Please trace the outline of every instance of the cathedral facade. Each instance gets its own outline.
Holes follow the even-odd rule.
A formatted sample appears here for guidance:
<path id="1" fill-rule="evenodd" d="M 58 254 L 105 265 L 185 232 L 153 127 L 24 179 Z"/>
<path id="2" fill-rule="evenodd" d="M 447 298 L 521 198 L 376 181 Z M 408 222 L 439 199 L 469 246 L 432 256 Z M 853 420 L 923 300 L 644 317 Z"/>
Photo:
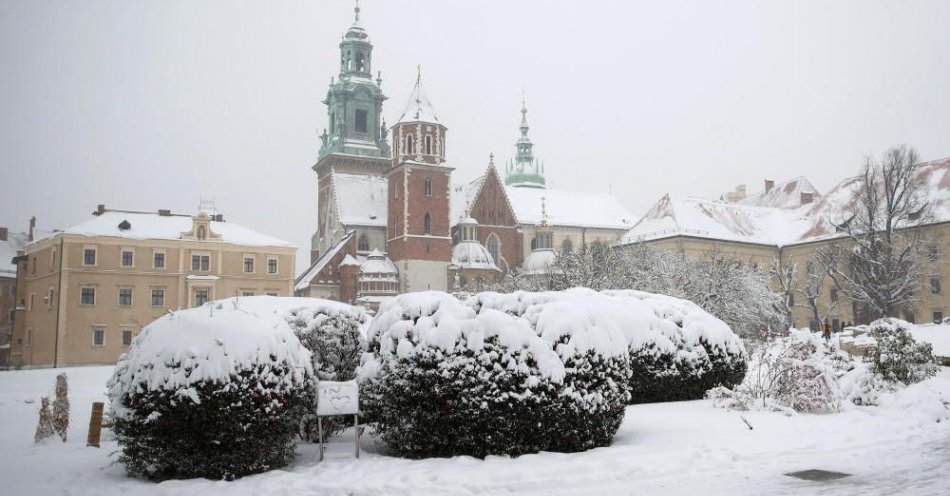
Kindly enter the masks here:
<path id="1" fill-rule="evenodd" d="M 355 21 L 341 39 L 339 75 L 332 79 L 323 103 L 327 106 L 328 124 L 320 136 L 321 146 L 313 169 L 317 175 L 318 226 L 311 240 L 311 265 L 295 282 L 296 295 L 328 298 L 374 308 L 387 299 L 404 292 L 438 290 L 461 293 L 479 290 L 516 268 L 541 273 L 558 251 L 571 251 L 588 242 L 615 242 L 633 226 L 635 219 L 612 195 L 568 192 L 547 188 L 542 161 L 535 158 L 524 103 L 515 157 L 506 164 L 504 178 L 495 167 L 493 156 L 481 177 L 461 185 L 453 182 L 453 169 L 446 160 L 447 127 L 439 120 L 419 76 L 396 123 L 388 127 L 383 116 L 384 95 L 380 73 L 373 74 L 372 43 L 361 24 L 357 8 Z"/>

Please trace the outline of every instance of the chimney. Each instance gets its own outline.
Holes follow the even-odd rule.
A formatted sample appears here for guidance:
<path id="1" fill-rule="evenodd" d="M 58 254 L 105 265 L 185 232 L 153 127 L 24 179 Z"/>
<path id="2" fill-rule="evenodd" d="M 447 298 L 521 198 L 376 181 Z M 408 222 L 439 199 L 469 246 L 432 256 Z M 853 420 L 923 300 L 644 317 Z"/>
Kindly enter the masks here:
<path id="1" fill-rule="evenodd" d="M 8 228 L 6 227 L 0 227 L 0 241 L 7 241 L 8 239 Z"/>
<path id="2" fill-rule="evenodd" d="M 159 209 L 158 212 L 159 216 L 171 216 L 171 211 L 167 209 Z"/>
<path id="3" fill-rule="evenodd" d="M 94 214 L 94 215 L 99 216 L 105 213 L 105 205 L 103 204 L 99 204 Z"/>
<path id="4" fill-rule="evenodd" d="M 29 225 L 28 240 L 31 242 L 35 240 L 36 222 L 36 217 L 32 216 L 30 219 Z"/>
<path id="5" fill-rule="evenodd" d="M 766 179 L 765 182 L 765 192 L 768 193 L 774 186 L 774 180 Z"/>
<path id="6" fill-rule="evenodd" d="M 814 200 L 812 192 L 802 192 L 801 195 L 801 205 L 811 204 Z"/>
<path id="7" fill-rule="evenodd" d="M 219 222 L 224 222 L 224 219 L 223 214 L 215 214 L 213 218 L 214 221 Z"/>

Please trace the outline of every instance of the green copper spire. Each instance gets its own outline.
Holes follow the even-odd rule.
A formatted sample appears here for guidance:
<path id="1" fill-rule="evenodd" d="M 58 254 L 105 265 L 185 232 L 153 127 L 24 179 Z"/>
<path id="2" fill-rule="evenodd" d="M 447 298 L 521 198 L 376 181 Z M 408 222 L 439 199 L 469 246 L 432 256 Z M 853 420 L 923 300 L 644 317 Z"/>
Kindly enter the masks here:
<path id="1" fill-rule="evenodd" d="M 340 43 L 340 71 L 337 80 L 332 80 L 324 103 L 328 108 L 328 128 L 322 132 L 318 162 L 328 155 L 334 153 L 385 158 L 391 158 L 391 152 L 387 137 L 387 128 L 381 117 L 382 104 L 386 99 L 381 90 L 381 73 L 374 81 L 372 71 L 372 52 L 373 46 L 360 22 L 360 7 L 357 1 L 354 11 L 354 21 L 344 35 Z"/>
<path id="2" fill-rule="evenodd" d="M 516 144 L 516 155 L 514 161 L 509 161 L 506 170 L 505 184 L 511 186 L 522 187 L 545 188 L 545 180 L 543 176 L 543 164 L 533 156 L 533 144 L 528 136 L 527 109 L 523 91 L 522 98 L 522 121 L 520 127 L 521 135 Z"/>

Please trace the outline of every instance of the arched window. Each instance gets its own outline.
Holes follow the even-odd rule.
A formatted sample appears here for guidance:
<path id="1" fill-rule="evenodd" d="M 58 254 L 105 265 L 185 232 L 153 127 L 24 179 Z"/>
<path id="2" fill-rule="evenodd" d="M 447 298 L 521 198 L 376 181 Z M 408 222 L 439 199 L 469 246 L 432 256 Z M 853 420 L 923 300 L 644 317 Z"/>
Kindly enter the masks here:
<path id="1" fill-rule="evenodd" d="M 404 152 L 407 154 L 411 154 L 415 153 L 414 147 L 413 136 L 411 135 L 407 135 L 405 139 L 405 140 Z"/>
<path id="2" fill-rule="evenodd" d="M 490 233 L 487 239 L 486 247 L 492 257 L 494 262 L 498 265 L 500 250 L 500 242 L 498 236 L 494 233 Z"/>
<path id="3" fill-rule="evenodd" d="M 432 140 L 430 135 L 426 135 L 425 138 L 425 153 L 429 155 L 433 154 L 432 153 Z"/>
<path id="4" fill-rule="evenodd" d="M 204 225 L 198 227 L 197 232 L 197 239 L 202 240 L 206 239 L 206 229 Z"/>
<path id="5" fill-rule="evenodd" d="M 424 217 L 424 229 L 423 234 L 428 235 L 432 234 L 431 233 L 431 217 L 429 213 L 426 213 Z"/>
<path id="6" fill-rule="evenodd" d="M 564 239 L 562 242 L 561 250 L 563 254 L 568 254 L 573 252 L 573 247 L 572 243 L 570 239 Z"/>
<path id="7" fill-rule="evenodd" d="M 369 251 L 369 243 L 368 239 L 365 234 L 361 234 L 358 239 L 358 244 L 357 251 Z"/>
<path id="8" fill-rule="evenodd" d="M 364 56 L 362 52 L 357 52 L 356 57 L 356 71 L 359 72 L 365 72 L 364 69 L 364 62 L 365 64 Z"/>
<path id="9" fill-rule="evenodd" d="M 538 245 L 538 239 L 539 238 L 536 237 L 532 238 L 530 245 L 532 251 L 537 249 Z"/>

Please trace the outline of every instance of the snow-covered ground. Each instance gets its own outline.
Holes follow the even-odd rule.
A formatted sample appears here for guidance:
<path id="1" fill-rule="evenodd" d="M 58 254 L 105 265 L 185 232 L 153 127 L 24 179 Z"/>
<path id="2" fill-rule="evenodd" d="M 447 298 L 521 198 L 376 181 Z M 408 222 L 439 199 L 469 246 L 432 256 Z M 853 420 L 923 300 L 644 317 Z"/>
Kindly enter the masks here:
<path id="1" fill-rule="evenodd" d="M 879 407 L 851 407 L 841 414 L 785 416 L 771 411 L 742 413 L 755 429 L 750 431 L 737 412 L 714 408 L 708 401 L 699 401 L 631 406 L 613 446 L 574 454 L 543 453 L 516 458 L 494 457 L 484 460 L 462 457 L 447 459 L 407 460 L 382 455 L 370 436 L 364 436 L 362 459 L 353 459 L 351 432 L 331 444 L 325 462 L 316 463 L 314 445 L 301 445 L 296 463 L 292 467 L 231 482 L 199 480 L 171 481 L 158 484 L 128 479 L 110 457 L 117 447 L 106 432 L 102 449 L 86 448 L 85 439 L 91 402 L 105 400 L 105 385 L 112 367 L 0 372 L 0 495 L 128 495 L 225 494 L 232 496 L 257 494 L 282 495 L 555 494 L 875 494 L 950 494 L 950 412 L 933 398 L 938 395 L 950 402 L 950 369 L 943 368 L 937 377 L 903 390 Z M 72 413 L 68 443 L 50 440 L 39 446 L 33 446 L 39 396 L 53 392 L 55 374 L 68 372 Z M 782 475 L 788 472 L 814 468 L 847 472 L 853 476 L 830 482 L 807 482 Z"/>

